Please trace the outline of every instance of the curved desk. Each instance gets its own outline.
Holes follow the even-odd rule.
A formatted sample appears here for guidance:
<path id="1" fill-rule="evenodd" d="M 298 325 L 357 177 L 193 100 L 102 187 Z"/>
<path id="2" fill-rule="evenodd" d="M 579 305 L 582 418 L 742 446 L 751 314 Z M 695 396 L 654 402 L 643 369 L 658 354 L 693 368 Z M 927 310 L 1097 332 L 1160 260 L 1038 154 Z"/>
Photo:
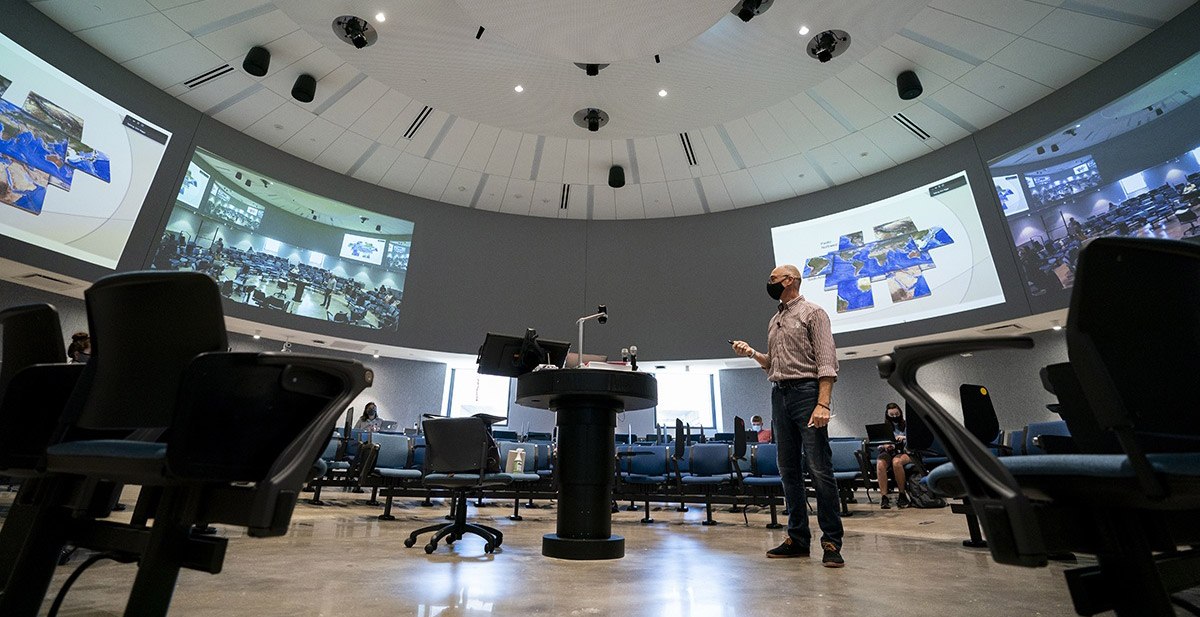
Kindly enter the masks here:
<path id="1" fill-rule="evenodd" d="M 550 557 L 581 560 L 621 558 L 624 554 L 624 538 L 611 534 L 611 498 L 614 475 L 616 413 L 653 408 L 657 403 L 657 383 L 654 377 L 646 373 L 597 369 L 563 369 L 534 372 L 518 377 L 516 403 L 526 406 L 557 412 L 559 454 L 556 468 L 559 484 L 559 497 L 556 533 L 544 535 L 542 554 Z"/>

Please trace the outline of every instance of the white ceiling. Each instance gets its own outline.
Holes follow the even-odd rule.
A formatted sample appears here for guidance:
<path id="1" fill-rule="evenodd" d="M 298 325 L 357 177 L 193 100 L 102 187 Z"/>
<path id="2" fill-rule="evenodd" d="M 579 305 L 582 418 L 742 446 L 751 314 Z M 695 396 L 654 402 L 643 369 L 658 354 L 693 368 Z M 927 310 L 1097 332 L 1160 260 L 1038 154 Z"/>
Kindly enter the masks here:
<path id="1" fill-rule="evenodd" d="M 110 57 L 181 100 L 218 120 L 291 154 L 364 181 L 454 205 L 536 216 L 604 219 L 679 216 L 753 206 L 841 184 L 918 157 L 1009 115 L 1073 80 L 1136 41 L 1190 5 L 1191 0 L 797 0 L 781 1 L 747 24 L 708 0 L 637 2 L 626 0 L 502 0 L 244 1 L 220 0 L 33 0 L 34 6 Z M 340 14 L 357 14 L 371 21 L 382 10 L 379 44 L 357 51 L 335 37 L 329 23 Z M 804 46 L 814 33 L 831 28 L 846 29 L 854 39 L 849 51 L 823 66 L 806 56 Z M 614 117 L 599 133 L 591 134 L 569 122 L 574 110 L 598 105 Z M 241 58 L 255 44 L 273 52 L 268 76 L 255 79 L 240 70 Z M 926 88 L 920 99 L 904 102 L 897 98 L 893 77 L 902 70 L 915 69 Z M 596 77 L 588 77 L 565 58 L 575 55 L 621 54 Z M 307 72 L 319 79 L 315 101 L 299 104 L 289 97 L 295 76 Z M 193 89 L 183 82 L 226 63 L 237 69 Z M 606 185 L 611 164 L 625 165 L 628 186 L 615 190 Z M 932 136 L 921 141 L 890 116 L 900 112 Z M 678 134 L 686 131 L 697 160 L 690 166 Z M 567 209 L 558 207 L 563 183 L 573 184 Z M 432 108 L 418 130 L 405 135 L 427 106 Z M 802 24 L 812 29 L 804 38 L 796 33 Z M 488 29 L 479 41 L 474 38 L 480 24 Z"/>

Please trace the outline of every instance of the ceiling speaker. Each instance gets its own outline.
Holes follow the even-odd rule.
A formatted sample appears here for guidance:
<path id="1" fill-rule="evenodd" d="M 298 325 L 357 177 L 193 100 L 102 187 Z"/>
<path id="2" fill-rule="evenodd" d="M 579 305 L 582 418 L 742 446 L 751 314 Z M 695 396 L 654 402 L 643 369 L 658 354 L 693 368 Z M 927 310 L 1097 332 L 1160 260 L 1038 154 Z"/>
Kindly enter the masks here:
<path id="1" fill-rule="evenodd" d="M 903 100 L 910 100 L 918 98 L 923 93 L 923 87 L 916 73 L 910 70 L 907 70 L 900 73 L 896 79 L 897 88 L 899 97 Z"/>
<path id="2" fill-rule="evenodd" d="M 624 168 L 619 165 L 614 165 L 610 167 L 608 178 L 608 185 L 613 188 L 620 188 L 626 185 Z"/>
<path id="3" fill-rule="evenodd" d="M 291 93 L 294 99 L 303 103 L 309 103 L 313 101 L 315 96 L 316 80 L 311 74 L 301 74 L 296 80 L 292 89 Z"/>
<path id="4" fill-rule="evenodd" d="M 264 47 L 256 46 L 251 48 L 245 57 L 242 66 L 245 71 L 249 74 L 257 77 L 261 77 L 266 75 L 268 71 L 270 62 L 270 52 Z"/>

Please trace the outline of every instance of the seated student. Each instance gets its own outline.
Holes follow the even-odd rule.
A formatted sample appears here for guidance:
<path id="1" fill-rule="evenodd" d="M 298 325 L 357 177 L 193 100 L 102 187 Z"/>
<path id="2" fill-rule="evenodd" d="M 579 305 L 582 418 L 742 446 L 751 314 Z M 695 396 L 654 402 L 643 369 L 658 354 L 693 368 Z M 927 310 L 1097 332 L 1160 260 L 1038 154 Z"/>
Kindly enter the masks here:
<path id="1" fill-rule="evenodd" d="M 909 455 L 905 453 L 906 437 L 906 425 L 901 408 L 895 402 L 888 402 L 885 411 L 885 420 L 892 428 L 894 443 L 878 445 L 877 466 L 877 477 L 881 494 L 881 509 L 891 509 L 891 501 L 888 495 L 888 479 L 887 470 L 891 468 L 895 479 L 899 494 L 896 505 L 900 508 L 905 508 L 909 506 L 909 500 L 906 491 L 905 482 L 906 478 L 904 469 L 905 465 L 911 462 Z"/>
<path id="2" fill-rule="evenodd" d="M 773 435 L 771 429 L 767 429 L 763 427 L 763 418 L 759 415 L 754 415 L 751 419 L 751 431 L 757 432 L 757 439 L 758 443 L 771 443 Z"/>
<path id="3" fill-rule="evenodd" d="M 362 415 L 355 424 L 354 429 L 373 433 L 381 429 L 382 423 L 382 419 L 378 416 L 376 403 L 370 401 L 365 407 Z"/>
<path id="4" fill-rule="evenodd" d="M 77 332 L 72 335 L 72 341 L 67 349 L 68 359 L 69 363 L 77 364 L 87 363 L 90 359 L 90 337 L 87 332 Z"/>

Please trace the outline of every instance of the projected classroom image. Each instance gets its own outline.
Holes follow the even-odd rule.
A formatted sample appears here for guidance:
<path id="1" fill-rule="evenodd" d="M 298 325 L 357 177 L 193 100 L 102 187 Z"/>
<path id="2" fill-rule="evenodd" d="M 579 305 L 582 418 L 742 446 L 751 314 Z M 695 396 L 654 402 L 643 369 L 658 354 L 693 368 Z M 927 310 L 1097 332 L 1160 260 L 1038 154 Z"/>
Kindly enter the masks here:
<path id="1" fill-rule="evenodd" d="M 967 176 L 963 171 L 883 200 L 827 216 L 771 229 L 776 263 L 793 263 L 802 270 L 801 295 L 823 307 L 830 316 L 834 333 L 893 325 L 1003 303 L 1004 297 Z"/>
<path id="2" fill-rule="evenodd" d="M 1009 203 L 1027 200 L 1026 210 L 1003 207 L 1028 293 L 1038 301 L 1065 306 L 1074 282 L 1077 257 L 1087 239 L 1105 236 L 1124 236 L 1186 239 L 1200 236 L 1200 129 L 1200 103 L 1185 93 L 1200 89 L 1200 55 L 1193 57 L 1118 100 L 1037 141 L 990 162 L 992 176 L 1024 179 L 1005 186 L 1013 190 Z"/>
<path id="3" fill-rule="evenodd" d="M 115 270 L 172 134 L 134 114 L 78 82 L 0 34 L 0 205 L 0 234 Z"/>
<path id="4" fill-rule="evenodd" d="M 412 241 L 413 223 L 305 192 L 198 149 L 187 169 L 168 222 L 153 257 L 151 268 L 206 272 L 218 282 L 222 295 L 231 301 L 271 311 L 372 329 L 395 330 L 398 325 Z"/>

